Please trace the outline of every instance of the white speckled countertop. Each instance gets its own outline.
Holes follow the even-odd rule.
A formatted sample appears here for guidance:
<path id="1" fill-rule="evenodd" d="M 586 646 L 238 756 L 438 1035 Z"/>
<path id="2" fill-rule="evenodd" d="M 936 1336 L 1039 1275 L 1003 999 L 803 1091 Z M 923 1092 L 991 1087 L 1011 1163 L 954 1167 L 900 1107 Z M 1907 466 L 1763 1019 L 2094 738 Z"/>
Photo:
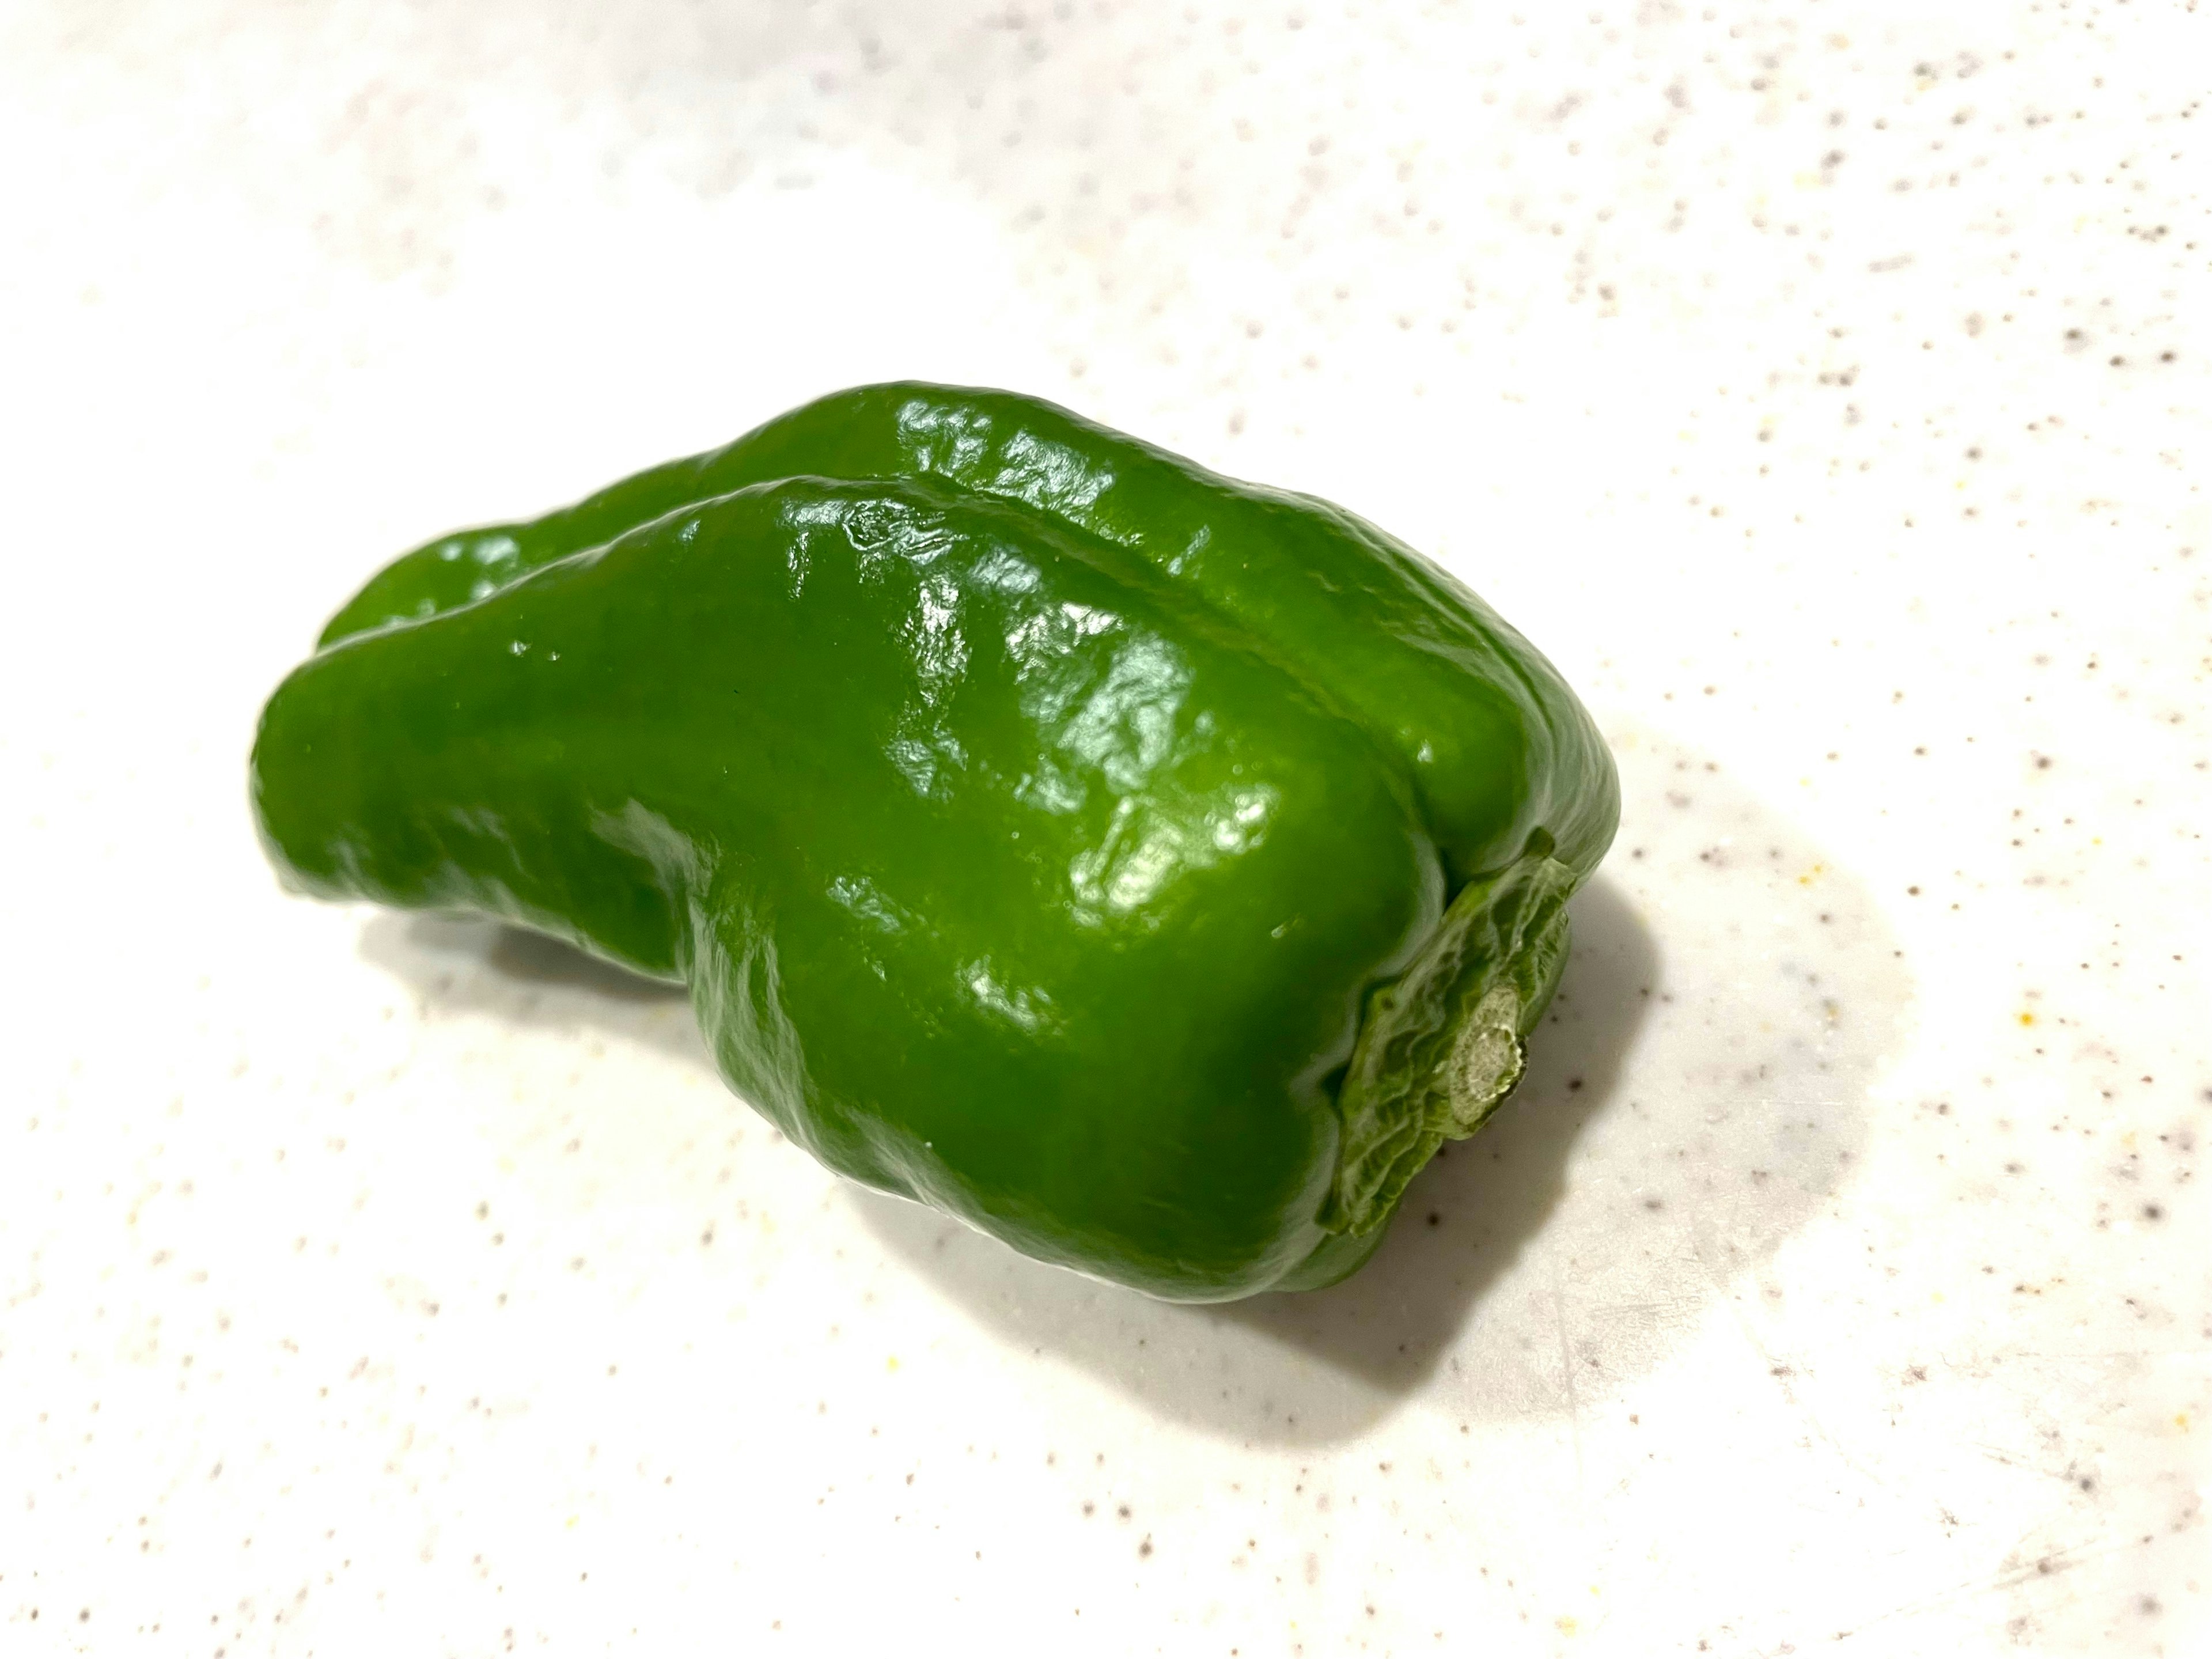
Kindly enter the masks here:
<path id="1" fill-rule="evenodd" d="M 2207 502 L 2212 16 L 2183 4 L 1339 4 L 394 5 L 48 2 L 0 18 L 0 438 L 9 481 L 0 736 L 10 1023 L 0 1127 L 0 1649 L 11 1655 L 1004 1654 L 2201 1654 L 2212 1650 L 2212 502 Z M 1517 1102 L 1425 1176 L 1382 1257 L 1337 1291 L 1207 1311 L 1159 1306 L 1057 1273 L 824 1175 L 721 1089 L 678 1001 L 492 928 L 321 908 L 279 896 L 247 824 L 243 765 L 258 703 L 354 584 L 393 551 L 454 524 L 535 511 L 850 381 L 915 374 L 1033 389 L 1235 471 L 1341 499 L 1460 570 L 1566 670 L 1618 744 L 1628 813 Z"/>

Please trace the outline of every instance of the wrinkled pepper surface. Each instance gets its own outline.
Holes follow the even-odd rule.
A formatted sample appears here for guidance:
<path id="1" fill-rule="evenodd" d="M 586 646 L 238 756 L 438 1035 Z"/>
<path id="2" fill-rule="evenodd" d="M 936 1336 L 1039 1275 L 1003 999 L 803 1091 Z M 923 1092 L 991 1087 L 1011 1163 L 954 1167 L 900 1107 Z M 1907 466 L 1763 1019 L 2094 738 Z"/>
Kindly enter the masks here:
<path id="1" fill-rule="evenodd" d="M 1446 1139 L 1471 1134 L 1511 1089 L 1567 950 L 1566 898 L 1603 856 L 1619 816 L 1616 775 L 1599 732 L 1556 670 L 1470 591 L 1390 537 L 1323 501 L 1234 481 L 1036 399 L 1001 392 L 896 383 L 827 396 L 711 453 L 645 472 L 548 517 L 449 536 L 399 558 L 348 604 L 264 710 L 251 769 L 262 838 L 288 886 L 315 896 L 489 915 L 555 935 L 641 974 L 688 982 L 702 1030 L 729 1085 L 835 1170 L 954 1214 L 1031 1255 L 1172 1299 L 1205 1301 L 1333 1283 L 1368 1258 L 1407 1182 Z"/>

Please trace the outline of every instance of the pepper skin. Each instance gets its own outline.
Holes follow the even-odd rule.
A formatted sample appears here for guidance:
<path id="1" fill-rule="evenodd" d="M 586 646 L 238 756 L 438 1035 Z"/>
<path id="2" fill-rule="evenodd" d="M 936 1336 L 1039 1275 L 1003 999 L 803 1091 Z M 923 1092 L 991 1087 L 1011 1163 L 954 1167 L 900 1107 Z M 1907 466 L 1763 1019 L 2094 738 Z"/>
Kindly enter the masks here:
<path id="1" fill-rule="evenodd" d="M 1445 1139 L 1470 1134 L 1510 1089 L 1566 952 L 1565 899 L 1600 861 L 1618 823 L 1617 779 L 1595 726 L 1553 667 L 1475 596 L 1402 544 L 1327 502 L 1232 481 L 1034 398 L 903 383 L 835 393 L 711 453 L 645 472 L 545 519 L 457 534 L 399 558 L 347 605 L 264 708 L 251 769 L 262 840 L 289 887 L 320 896 L 486 914 L 551 933 L 641 973 L 688 982 L 702 1029 L 730 1085 L 833 1170 L 951 1212 L 1028 1254 L 1170 1299 L 1206 1302 L 1334 1282 L 1367 1259 L 1407 1182 Z"/>

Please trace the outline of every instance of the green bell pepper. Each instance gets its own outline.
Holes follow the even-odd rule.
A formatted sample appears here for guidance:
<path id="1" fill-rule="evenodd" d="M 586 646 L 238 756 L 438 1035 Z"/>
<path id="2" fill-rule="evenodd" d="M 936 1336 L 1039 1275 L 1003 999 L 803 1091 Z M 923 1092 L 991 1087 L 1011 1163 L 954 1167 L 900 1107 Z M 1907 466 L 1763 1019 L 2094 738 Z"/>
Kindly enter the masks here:
<path id="1" fill-rule="evenodd" d="M 645 472 L 544 519 L 453 535 L 400 557 L 349 603 L 264 708 L 251 764 L 260 835 L 287 885 L 319 896 L 481 913 L 546 932 L 642 974 L 688 982 L 703 1031 L 730 1085 L 833 1170 L 952 1213 L 1028 1254 L 1170 1299 L 1206 1301 L 1334 1282 L 1369 1256 L 1407 1183 L 1445 1139 L 1470 1134 L 1512 1087 L 1566 952 L 1565 899 L 1601 860 L 1618 823 L 1617 778 L 1596 727 L 1553 667 L 1468 589 L 1394 539 L 1325 501 L 1236 482 L 1034 398 L 902 383 L 835 393 L 711 453 Z"/>

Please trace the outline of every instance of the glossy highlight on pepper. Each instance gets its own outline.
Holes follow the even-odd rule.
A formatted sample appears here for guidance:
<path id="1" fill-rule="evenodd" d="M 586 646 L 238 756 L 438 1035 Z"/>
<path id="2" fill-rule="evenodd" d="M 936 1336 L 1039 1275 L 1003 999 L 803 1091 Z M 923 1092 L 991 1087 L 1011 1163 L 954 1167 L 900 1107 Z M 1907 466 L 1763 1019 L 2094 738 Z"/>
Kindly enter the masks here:
<path id="1" fill-rule="evenodd" d="M 1603 855 L 1619 816 L 1613 767 L 1591 720 L 1550 664 L 1469 592 L 1401 544 L 1327 502 L 1233 481 L 1042 402 L 1010 393 L 898 383 L 834 393 L 714 452 L 645 472 L 546 518 L 447 536 L 395 561 L 344 607 L 264 710 L 251 781 L 263 842 L 288 885 L 316 896 L 485 914 L 547 932 L 641 973 L 685 981 L 722 1073 L 738 1091 L 833 1170 L 949 1212 L 1033 1255 L 1169 1298 L 1204 1301 L 1332 1283 L 1367 1259 L 1407 1183 L 1446 1139 L 1471 1133 L 1510 1090 L 1565 954 L 1565 900 Z"/>

